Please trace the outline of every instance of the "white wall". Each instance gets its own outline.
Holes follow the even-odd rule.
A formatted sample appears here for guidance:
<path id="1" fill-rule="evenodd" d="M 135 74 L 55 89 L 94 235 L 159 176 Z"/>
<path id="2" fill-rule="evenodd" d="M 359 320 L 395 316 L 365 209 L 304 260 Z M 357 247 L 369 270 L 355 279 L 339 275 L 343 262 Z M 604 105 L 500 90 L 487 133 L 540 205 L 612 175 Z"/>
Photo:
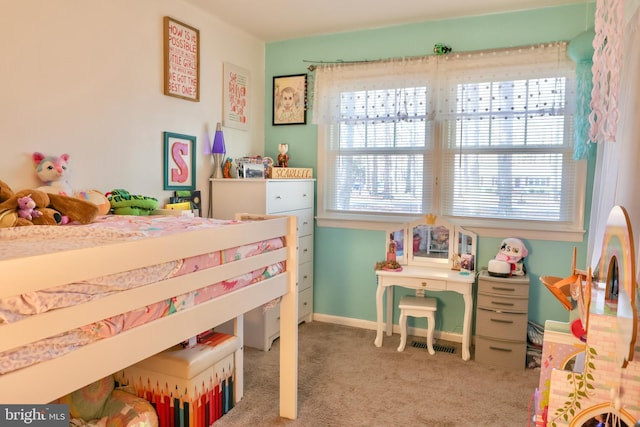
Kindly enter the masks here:
<path id="1" fill-rule="evenodd" d="M 36 0 L 22 1 L 0 0 L 0 30 L 0 100 L 0 178 L 16 190 L 40 185 L 31 160 L 32 151 L 40 151 L 46 154 L 69 153 L 73 189 L 95 188 L 103 192 L 122 187 L 134 194 L 158 197 L 163 204 L 172 192 L 163 190 L 163 131 L 197 136 L 197 188 L 202 191 L 205 203 L 212 163 L 206 152 L 205 142 L 211 140 L 217 122 L 222 121 L 222 65 L 226 61 L 250 71 L 250 129 L 246 131 L 224 128 L 228 155 L 232 157 L 264 153 L 264 43 L 181 0 Z M 169 16 L 200 30 L 201 74 L 200 103 L 163 95 L 163 16 Z"/>

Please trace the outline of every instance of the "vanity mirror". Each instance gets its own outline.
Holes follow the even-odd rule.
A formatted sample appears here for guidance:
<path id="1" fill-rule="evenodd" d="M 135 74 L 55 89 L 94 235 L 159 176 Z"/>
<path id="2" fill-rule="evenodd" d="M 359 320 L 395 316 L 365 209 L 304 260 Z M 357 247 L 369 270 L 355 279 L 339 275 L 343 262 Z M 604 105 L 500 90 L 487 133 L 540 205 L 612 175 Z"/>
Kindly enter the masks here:
<path id="1" fill-rule="evenodd" d="M 387 233 L 387 248 L 394 247 L 396 252 L 396 261 L 401 264 L 406 265 L 431 266 L 441 268 L 447 268 L 475 272 L 476 234 L 456 225 L 439 218 L 432 214 L 427 214 L 419 219 Z"/>

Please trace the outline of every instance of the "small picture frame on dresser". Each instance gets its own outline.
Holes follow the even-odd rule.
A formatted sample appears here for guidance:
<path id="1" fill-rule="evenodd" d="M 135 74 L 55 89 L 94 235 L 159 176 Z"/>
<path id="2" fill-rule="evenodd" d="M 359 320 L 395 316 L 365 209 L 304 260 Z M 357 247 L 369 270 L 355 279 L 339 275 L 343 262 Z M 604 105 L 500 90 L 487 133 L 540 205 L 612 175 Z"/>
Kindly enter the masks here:
<path id="1" fill-rule="evenodd" d="M 248 179 L 264 179 L 265 169 L 263 163 L 242 163 L 242 174 L 243 178 Z"/>
<path id="2" fill-rule="evenodd" d="M 474 255 L 470 254 L 461 254 L 460 257 L 461 257 L 460 264 L 460 269 L 463 271 L 469 272 L 473 272 L 475 269 Z"/>

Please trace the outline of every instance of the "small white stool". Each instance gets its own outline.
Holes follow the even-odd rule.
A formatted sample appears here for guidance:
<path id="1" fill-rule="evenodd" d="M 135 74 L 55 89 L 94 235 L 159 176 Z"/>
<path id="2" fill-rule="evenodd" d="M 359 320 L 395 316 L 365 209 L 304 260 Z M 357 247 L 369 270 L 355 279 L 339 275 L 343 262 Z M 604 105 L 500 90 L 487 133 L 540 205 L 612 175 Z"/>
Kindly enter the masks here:
<path id="1" fill-rule="evenodd" d="M 407 330 L 407 316 L 427 318 L 427 345 L 429 354 L 434 355 L 433 343 L 433 339 L 435 324 L 435 313 L 437 309 L 437 299 L 412 296 L 407 296 L 402 297 L 399 303 L 400 313 L 399 322 L 401 334 L 401 341 L 397 350 L 400 352 L 404 350 L 406 344 Z"/>

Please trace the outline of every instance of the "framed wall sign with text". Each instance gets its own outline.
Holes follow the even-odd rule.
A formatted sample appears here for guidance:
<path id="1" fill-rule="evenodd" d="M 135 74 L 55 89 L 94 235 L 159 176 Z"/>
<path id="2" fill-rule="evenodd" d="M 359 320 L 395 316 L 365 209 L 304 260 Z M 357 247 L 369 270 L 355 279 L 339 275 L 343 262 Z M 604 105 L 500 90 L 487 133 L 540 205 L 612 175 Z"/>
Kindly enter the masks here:
<path id="1" fill-rule="evenodd" d="M 224 62 L 223 67 L 223 126 L 243 130 L 248 130 L 249 124 L 250 74 L 248 70 L 242 68 L 232 64 Z"/>
<path id="2" fill-rule="evenodd" d="M 200 65 L 199 30 L 181 22 L 169 17 L 164 17 L 164 94 L 197 102 L 199 101 Z"/>
<path id="3" fill-rule="evenodd" d="M 196 162 L 195 153 L 196 137 L 168 132 L 164 132 L 164 190 L 195 190 Z"/>

